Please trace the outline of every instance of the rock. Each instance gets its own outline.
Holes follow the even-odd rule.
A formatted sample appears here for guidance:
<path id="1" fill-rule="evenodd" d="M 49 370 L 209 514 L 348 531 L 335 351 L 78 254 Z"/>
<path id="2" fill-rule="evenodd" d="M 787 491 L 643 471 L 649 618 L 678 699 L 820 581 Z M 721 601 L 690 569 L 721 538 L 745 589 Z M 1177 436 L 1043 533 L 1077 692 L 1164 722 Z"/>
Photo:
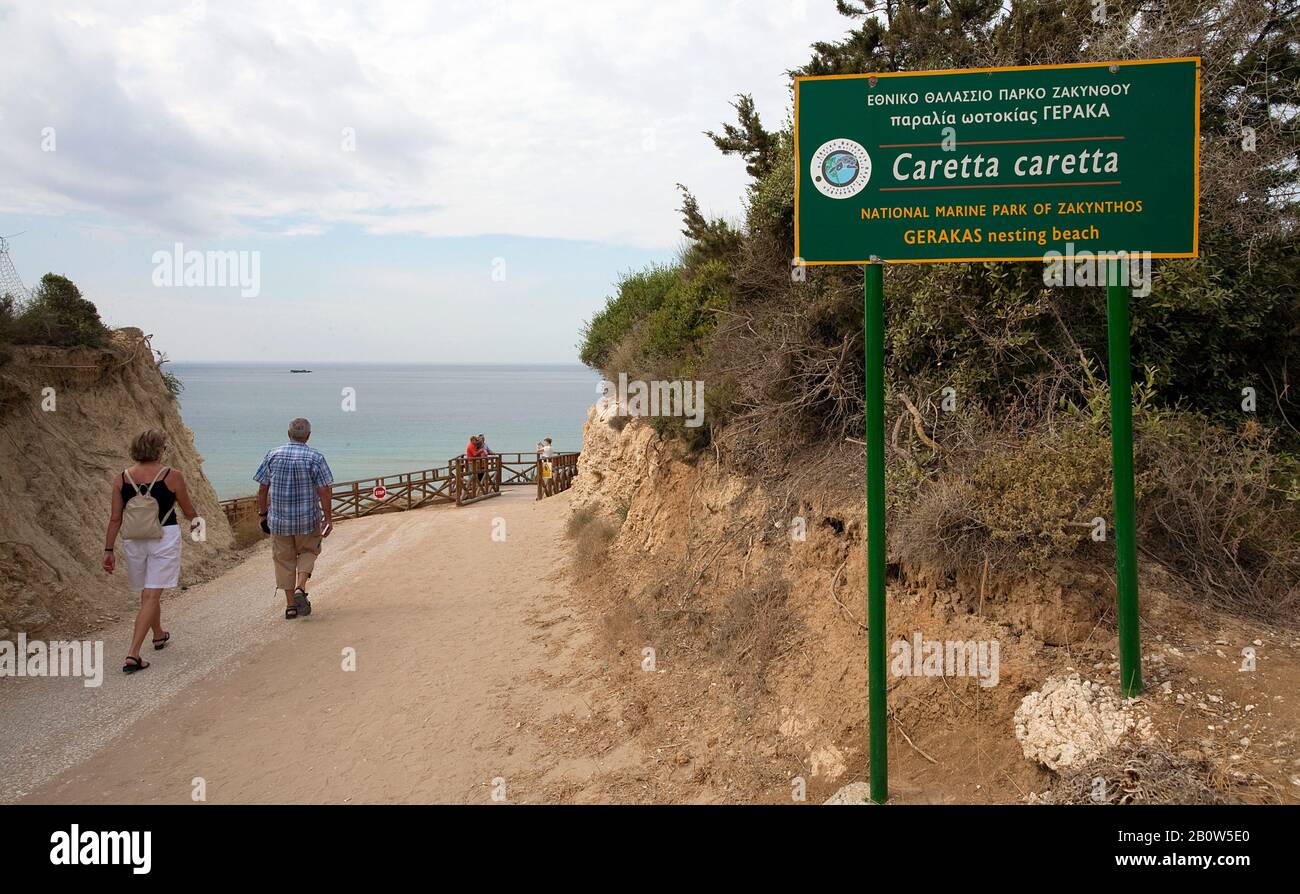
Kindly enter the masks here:
<path id="1" fill-rule="evenodd" d="M 1137 716 L 1115 696 L 1111 689 L 1082 679 L 1077 673 L 1062 677 L 1049 678 L 1040 689 L 1025 696 L 1013 717 L 1015 734 L 1025 757 L 1056 771 L 1068 770 L 1086 763 L 1119 744 L 1126 737 L 1149 738 L 1151 734 L 1150 718 Z"/>

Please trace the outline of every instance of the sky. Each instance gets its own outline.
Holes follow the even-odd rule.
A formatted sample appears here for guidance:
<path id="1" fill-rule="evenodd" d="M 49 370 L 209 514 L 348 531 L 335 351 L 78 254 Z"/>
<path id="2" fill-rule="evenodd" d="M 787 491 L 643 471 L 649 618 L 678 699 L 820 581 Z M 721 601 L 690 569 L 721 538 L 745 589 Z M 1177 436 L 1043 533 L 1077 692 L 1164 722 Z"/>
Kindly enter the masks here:
<path id="1" fill-rule="evenodd" d="M 510 0 L 305 3 L 0 0 L 0 231 L 28 288 L 49 270 L 73 278 L 109 325 L 142 327 L 174 361 L 305 360 L 429 362 L 575 362 L 581 326 L 613 294 L 620 274 L 673 259 L 682 245 L 679 182 L 689 186 L 707 213 L 740 221 L 747 178 L 741 158 L 721 155 L 703 133 L 733 119 L 736 94 L 751 93 L 769 128 L 790 115 L 788 71 L 806 61 L 812 41 L 839 38 L 849 25 L 829 0 L 590 2 Z"/>

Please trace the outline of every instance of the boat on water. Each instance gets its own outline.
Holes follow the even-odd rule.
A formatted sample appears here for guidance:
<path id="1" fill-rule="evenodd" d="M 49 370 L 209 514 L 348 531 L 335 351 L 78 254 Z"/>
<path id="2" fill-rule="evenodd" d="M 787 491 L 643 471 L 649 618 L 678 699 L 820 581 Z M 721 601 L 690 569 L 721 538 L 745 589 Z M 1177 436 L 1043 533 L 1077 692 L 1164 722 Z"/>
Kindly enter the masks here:
<path id="1" fill-rule="evenodd" d="M 308 369 L 292 369 L 288 371 L 291 373 L 311 373 L 312 371 Z"/>

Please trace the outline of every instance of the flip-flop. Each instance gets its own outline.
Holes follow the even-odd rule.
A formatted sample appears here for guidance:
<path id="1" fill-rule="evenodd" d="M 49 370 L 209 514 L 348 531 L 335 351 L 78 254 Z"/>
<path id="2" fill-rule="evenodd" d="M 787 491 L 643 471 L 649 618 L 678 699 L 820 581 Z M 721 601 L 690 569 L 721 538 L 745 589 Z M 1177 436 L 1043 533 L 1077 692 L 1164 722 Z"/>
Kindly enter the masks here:
<path id="1" fill-rule="evenodd" d="M 165 630 L 161 638 L 152 640 L 153 646 L 155 650 L 161 650 L 166 647 L 170 639 L 170 632 Z"/>
<path id="2" fill-rule="evenodd" d="M 132 674 L 151 666 L 149 662 L 146 662 L 139 658 L 132 656 L 128 656 L 123 666 L 122 671 L 127 674 Z"/>
<path id="3" fill-rule="evenodd" d="M 309 616 L 312 611 L 312 606 L 310 602 L 306 591 L 299 589 L 295 591 L 294 597 L 295 607 L 297 608 L 299 616 Z"/>

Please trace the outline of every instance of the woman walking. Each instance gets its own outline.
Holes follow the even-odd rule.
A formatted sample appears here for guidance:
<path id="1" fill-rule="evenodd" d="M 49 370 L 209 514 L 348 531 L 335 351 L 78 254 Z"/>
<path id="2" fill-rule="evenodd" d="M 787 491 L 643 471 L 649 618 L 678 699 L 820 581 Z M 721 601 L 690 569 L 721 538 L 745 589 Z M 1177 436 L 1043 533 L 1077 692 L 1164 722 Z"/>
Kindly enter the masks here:
<path id="1" fill-rule="evenodd" d="M 111 575 L 116 568 L 114 545 L 120 530 L 123 540 L 123 552 L 132 589 L 141 591 L 141 606 L 135 622 L 132 642 L 123 667 L 125 673 L 131 674 L 151 666 L 139 656 L 146 633 L 153 631 L 152 643 L 155 650 L 164 649 L 171 635 L 161 627 L 160 599 L 163 589 L 177 587 L 181 563 L 181 535 L 175 512 L 178 505 L 190 522 L 191 531 L 200 524 L 189 497 L 184 477 L 179 471 L 161 464 L 167 447 L 166 435 L 162 430 L 151 429 L 134 438 L 129 452 L 135 464 L 114 477 L 111 498 L 112 509 L 106 537 L 102 568 Z"/>

